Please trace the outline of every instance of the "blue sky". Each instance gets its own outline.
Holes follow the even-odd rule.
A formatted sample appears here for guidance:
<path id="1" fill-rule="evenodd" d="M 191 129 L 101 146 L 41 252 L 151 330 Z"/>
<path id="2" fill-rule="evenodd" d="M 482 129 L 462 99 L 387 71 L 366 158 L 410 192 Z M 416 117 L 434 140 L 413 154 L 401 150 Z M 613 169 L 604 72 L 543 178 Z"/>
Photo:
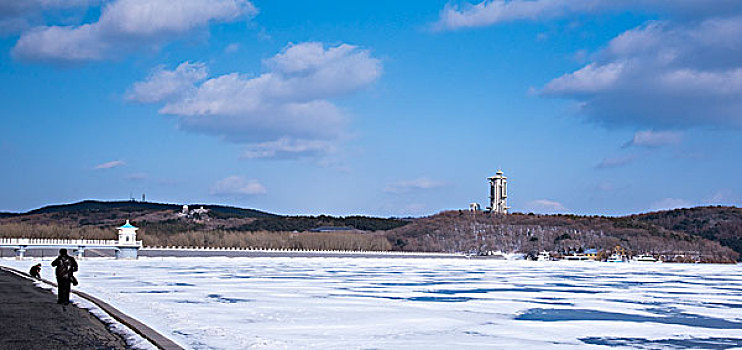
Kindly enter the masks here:
<path id="1" fill-rule="evenodd" d="M 741 205 L 742 136 L 742 2 L 686 0 L 527 0 L 468 2 L 425 1 L 313 2 L 225 0 L 0 1 L 0 67 L 2 135 L 0 142 L 0 211 L 24 211 L 46 205 L 87 199 L 120 200 L 146 193 L 147 200 L 174 203 L 218 203 L 288 214 L 419 216 L 487 201 L 487 178 L 500 167 L 509 178 L 509 204 L 514 211 L 616 215 L 707 204 Z"/>

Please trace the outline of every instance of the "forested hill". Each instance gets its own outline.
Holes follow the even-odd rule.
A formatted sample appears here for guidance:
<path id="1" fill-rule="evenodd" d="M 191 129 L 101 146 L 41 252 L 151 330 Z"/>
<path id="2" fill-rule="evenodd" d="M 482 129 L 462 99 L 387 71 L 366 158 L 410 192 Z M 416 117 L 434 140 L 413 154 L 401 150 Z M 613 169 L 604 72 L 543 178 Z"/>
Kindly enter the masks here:
<path id="1" fill-rule="evenodd" d="M 117 212 L 117 211 L 130 213 L 134 212 L 172 210 L 173 211 L 180 211 L 183 205 L 162 203 L 134 201 L 103 201 L 87 200 L 70 204 L 52 205 L 29 211 L 25 214 L 73 213 L 110 212 Z M 191 208 L 205 207 L 211 211 L 220 215 L 227 216 L 255 218 L 262 217 L 277 217 L 277 215 L 252 209 L 246 209 L 219 205 L 189 204 Z"/>
<path id="2" fill-rule="evenodd" d="M 720 262 L 737 260 L 741 254 L 739 243 L 742 238 L 742 209 L 730 207 L 704 207 L 691 209 L 682 209 L 621 217 L 523 214 L 497 215 L 464 211 L 450 211 L 415 220 L 411 224 L 389 231 L 387 236 L 394 249 L 416 251 L 462 251 L 477 254 L 498 250 L 514 252 L 533 253 L 544 250 L 567 254 L 593 248 L 607 253 L 617 245 L 634 253 L 648 253 L 692 256 L 693 259 Z"/>
<path id="3" fill-rule="evenodd" d="M 718 206 L 711 207 L 699 207 L 687 209 L 680 209 L 629 216 L 623 219 L 653 224 L 667 229 L 685 233 L 718 242 L 722 245 L 730 248 L 742 255 L 742 208 Z"/>
<path id="4" fill-rule="evenodd" d="M 71 204 L 48 206 L 25 213 L 0 213 L 0 237 L 52 238 L 58 237 L 110 239 L 114 228 L 128 219 L 140 228 L 139 233 L 147 245 L 180 245 L 243 246 L 281 248 L 344 249 L 385 249 L 409 251 L 461 252 L 479 254 L 494 251 L 533 253 L 543 250 L 566 253 L 594 248 L 606 253 L 618 245 L 633 253 L 652 253 L 690 256 L 689 261 L 731 262 L 742 256 L 742 209 L 733 207 L 702 207 L 648 213 L 621 217 L 523 214 L 497 215 L 481 212 L 473 213 L 466 210 L 448 211 L 427 217 L 412 219 L 381 218 L 362 216 L 335 217 L 331 216 L 282 216 L 257 210 L 215 205 L 202 205 L 207 214 L 181 215 L 182 205 L 131 201 L 106 202 L 85 201 Z M 201 204 L 189 204 L 190 209 L 202 208 Z M 314 230 L 314 235 L 302 234 Z"/>
<path id="5" fill-rule="evenodd" d="M 95 227 L 105 229 L 121 225 L 124 220 L 130 220 L 149 234 L 154 236 L 181 233 L 189 231 L 204 231 L 223 230 L 245 232 L 307 231 L 324 227 L 328 227 L 360 231 L 382 231 L 398 227 L 408 222 L 402 220 L 360 216 L 335 217 L 326 215 L 312 216 L 284 216 L 257 210 L 209 204 L 187 204 L 190 210 L 203 208 L 207 211 L 186 216 L 180 215 L 184 206 L 177 204 L 173 204 L 135 201 L 103 201 L 86 200 L 77 203 L 47 206 L 24 213 L 0 213 L 0 224 L 21 223 L 28 225 L 48 225 L 64 227 Z M 0 237 L 8 231 L 7 226 L 4 232 L 0 232 Z"/>

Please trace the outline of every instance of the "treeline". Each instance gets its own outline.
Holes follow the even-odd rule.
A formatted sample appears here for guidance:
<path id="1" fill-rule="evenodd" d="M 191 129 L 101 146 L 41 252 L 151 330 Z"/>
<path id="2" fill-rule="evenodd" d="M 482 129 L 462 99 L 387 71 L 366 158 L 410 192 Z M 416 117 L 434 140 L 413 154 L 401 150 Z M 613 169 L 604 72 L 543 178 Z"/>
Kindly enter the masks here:
<path id="1" fill-rule="evenodd" d="M 700 207 L 635 215 L 623 219 L 655 225 L 671 230 L 679 231 L 718 242 L 722 245 L 730 248 L 742 255 L 742 208 L 718 206 L 712 207 Z"/>
<path id="2" fill-rule="evenodd" d="M 238 226 L 233 230 L 242 231 L 308 231 L 318 227 L 326 226 L 335 227 L 345 227 L 363 231 L 378 231 L 389 230 L 406 225 L 409 222 L 397 219 L 390 219 L 361 216 L 336 217 L 321 215 L 319 216 L 294 216 L 259 218 L 249 223 Z"/>
<path id="3" fill-rule="evenodd" d="M 11 222 L 0 224 L 0 237 L 7 238 L 34 238 L 57 239 L 98 239 L 105 240 L 117 238 L 116 232 L 109 229 L 104 229 L 93 226 L 75 226 L 48 224 L 32 224 Z"/>
<path id="4" fill-rule="evenodd" d="M 383 234 L 356 232 L 273 232 L 264 231 L 246 232 L 219 230 L 182 231 L 174 230 L 164 230 L 156 224 L 141 225 L 136 238 L 143 241 L 144 246 L 180 246 L 203 247 L 230 247 L 253 248 L 326 250 L 383 251 L 391 250 L 391 245 Z M 89 226 L 78 227 L 59 225 L 15 223 L 0 224 L 0 237 L 9 238 L 89 239 L 95 239 L 106 240 L 117 239 L 116 231 L 112 228 L 105 229 Z"/>
<path id="5" fill-rule="evenodd" d="M 736 260 L 739 256 L 736 252 L 717 243 L 695 236 L 670 230 L 647 223 L 618 220 L 601 217 L 585 217 L 558 215 L 525 215 L 521 214 L 501 215 L 463 211 L 448 211 L 430 217 L 419 219 L 408 225 L 389 231 L 387 235 L 394 250 L 413 251 L 424 251 L 463 252 L 474 254 L 483 254 L 489 251 L 521 252 L 534 254 L 541 250 L 545 250 L 567 254 L 593 248 L 603 251 L 609 251 L 618 245 L 634 254 L 645 253 L 652 253 L 660 255 L 687 255 L 702 261 L 729 262 Z"/>
<path id="6" fill-rule="evenodd" d="M 385 236 L 379 234 L 352 232 L 292 232 L 258 231 L 246 232 L 217 230 L 213 231 L 191 231 L 178 233 L 170 235 L 155 235 L 145 234 L 143 238 L 145 246 L 178 246 L 259 248 L 276 249 L 322 250 L 385 251 L 391 250 L 391 245 Z"/>

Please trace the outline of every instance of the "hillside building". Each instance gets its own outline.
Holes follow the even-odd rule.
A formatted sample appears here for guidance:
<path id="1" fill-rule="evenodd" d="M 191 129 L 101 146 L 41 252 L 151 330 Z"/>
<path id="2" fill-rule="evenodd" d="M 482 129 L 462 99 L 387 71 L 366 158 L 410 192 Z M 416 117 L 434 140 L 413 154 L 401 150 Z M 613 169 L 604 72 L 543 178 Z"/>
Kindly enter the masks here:
<path id="1" fill-rule="evenodd" d="M 117 228 L 118 232 L 118 243 L 122 245 L 132 245 L 136 244 L 136 232 L 138 228 L 130 224 L 128 219 L 124 225 Z"/>
<path id="2" fill-rule="evenodd" d="M 507 177 L 504 176 L 502 171 L 498 170 L 494 176 L 488 178 L 490 185 L 490 204 L 487 210 L 494 213 L 501 214 L 507 214 L 508 207 L 506 202 L 507 198 Z"/>

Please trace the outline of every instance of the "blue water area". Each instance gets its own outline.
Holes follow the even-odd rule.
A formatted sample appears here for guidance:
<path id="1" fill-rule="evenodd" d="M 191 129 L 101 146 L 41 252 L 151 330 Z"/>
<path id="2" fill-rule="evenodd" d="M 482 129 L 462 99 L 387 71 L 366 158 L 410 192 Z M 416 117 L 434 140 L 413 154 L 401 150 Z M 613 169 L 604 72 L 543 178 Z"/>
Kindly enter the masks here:
<path id="1" fill-rule="evenodd" d="M 712 305 L 717 307 L 728 308 L 734 308 L 732 309 L 742 308 L 742 304 L 732 303 L 725 303 L 713 302 L 709 302 L 711 303 L 706 303 L 706 305 Z"/>
<path id="2" fill-rule="evenodd" d="M 519 320 L 523 320 L 549 322 L 568 321 L 615 321 L 645 323 L 645 322 L 682 325 L 701 328 L 722 329 L 742 329 L 742 323 L 721 319 L 683 313 L 673 309 L 652 309 L 646 310 L 658 316 L 649 316 L 609 312 L 585 309 L 549 309 L 535 308 L 528 310 L 514 319 Z"/>
<path id="3" fill-rule="evenodd" d="M 485 288 L 463 289 L 445 289 L 425 291 L 425 292 L 430 293 L 450 295 L 461 294 L 478 294 L 496 292 L 513 292 L 530 293 L 553 292 L 563 292 L 583 294 L 592 294 L 603 293 L 601 291 L 578 289 L 559 289 L 543 288 L 523 287 L 519 287 L 506 288 Z"/>
<path id="4" fill-rule="evenodd" d="M 172 271 L 168 273 L 175 274 L 185 275 L 198 274 L 202 274 L 211 273 L 214 271 L 202 270 L 203 271 L 195 270 L 184 270 L 180 271 Z"/>
<path id="5" fill-rule="evenodd" d="M 742 346 L 742 339 L 734 338 L 702 338 L 680 339 L 663 339 L 651 340 L 640 338 L 610 338 L 590 337 L 579 339 L 584 343 L 592 345 L 597 345 L 623 347 L 630 347 L 636 349 L 706 349 L 721 350 L 735 348 Z"/>
<path id="6" fill-rule="evenodd" d="M 552 305 L 565 306 L 573 306 L 574 304 L 570 302 L 547 301 L 542 301 L 537 299 L 512 299 L 512 301 L 517 302 L 529 303 L 538 304 Z"/>
<path id="7" fill-rule="evenodd" d="M 344 297 L 367 298 L 381 299 L 394 300 L 413 301 L 424 302 L 464 302 L 475 299 L 474 298 L 462 297 L 436 297 L 428 296 L 406 297 L 386 296 L 382 295 L 362 294 L 332 294 L 331 297 Z"/>
<path id="8" fill-rule="evenodd" d="M 623 303 L 634 304 L 643 305 L 656 306 L 660 306 L 665 305 L 665 303 L 656 301 L 645 301 L 637 300 L 615 299 L 606 299 L 604 300 L 608 302 Z M 678 302 L 674 301 L 673 302 L 674 304 L 678 304 Z"/>
<path id="9" fill-rule="evenodd" d="M 572 280 L 576 280 L 574 281 L 580 280 L 584 280 L 593 281 L 595 277 L 591 276 L 587 276 L 571 275 L 564 275 L 556 274 L 549 276 L 556 279 L 561 278 L 561 279 Z"/>
<path id="10" fill-rule="evenodd" d="M 406 298 L 407 300 L 412 301 L 435 302 L 465 302 L 473 299 L 474 298 L 462 297 L 409 297 L 411 298 Z"/>
<path id="11" fill-rule="evenodd" d="M 196 286 L 193 284 L 181 282 L 176 282 L 174 283 L 169 283 L 166 285 L 171 286 Z"/>
<path id="12" fill-rule="evenodd" d="M 248 302 L 252 302 L 255 300 L 249 299 L 235 298 L 231 298 L 223 297 L 222 295 L 218 294 L 208 294 L 207 297 L 216 301 L 220 303 L 239 303 Z"/>
<path id="13" fill-rule="evenodd" d="M 389 282 L 377 283 L 377 285 L 393 287 L 398 286 L 429 286 L 443 284 L 455 284 L 460 282 L 432 281 L 427 281 L 425 282 Z"/>

